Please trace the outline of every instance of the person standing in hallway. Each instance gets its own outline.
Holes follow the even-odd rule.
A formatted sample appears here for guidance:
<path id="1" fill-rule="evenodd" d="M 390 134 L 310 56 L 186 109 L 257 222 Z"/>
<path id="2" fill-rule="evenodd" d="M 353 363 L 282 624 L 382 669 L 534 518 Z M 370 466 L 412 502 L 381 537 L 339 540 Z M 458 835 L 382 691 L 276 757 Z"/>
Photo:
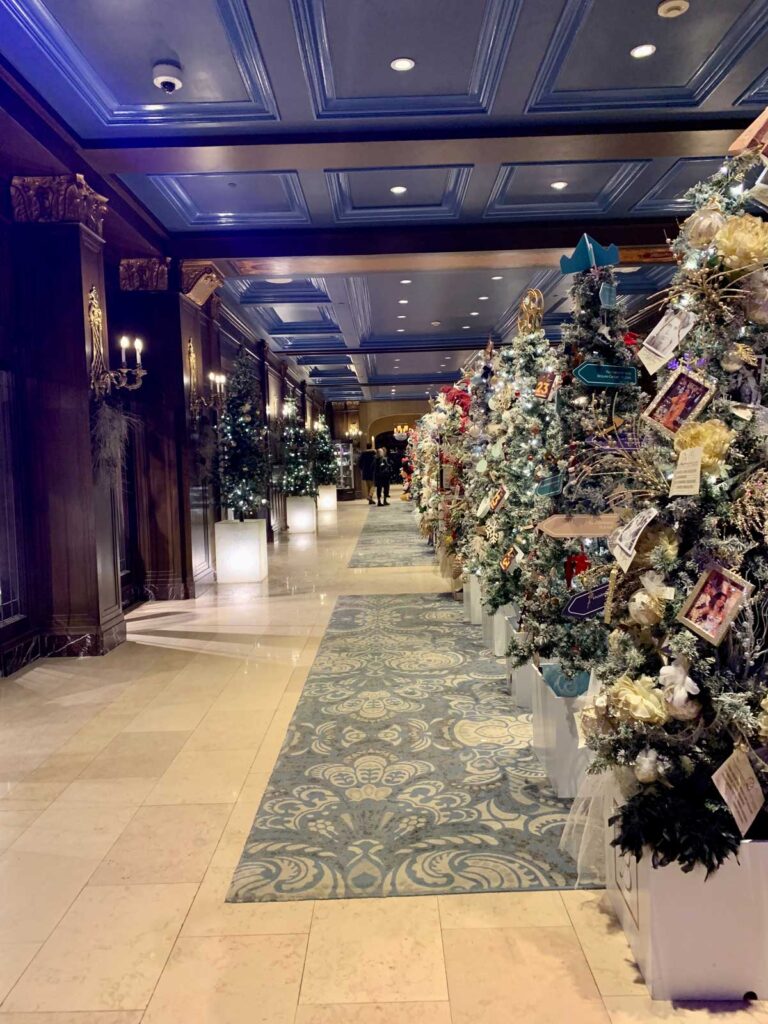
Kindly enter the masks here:
<path id="1" fill-rule="evenodd" d="M 377 452 L 377 456 L 375 461 L 374 474 L 377 496 L 377 506 L 385 506 L 389 505 L 389 492 L 391 475 L 391 471 L 386 448 L 381 447 Z M 385 500 L 382 503 L 382 494 Z"/>
<path id="2" fill-rule="evenodd" d="M 362 452 L 359 459 L 359 466 L 364 485 L 366 496 L 370 505 L 375 504 L 373 499 L 375 467 L 377 459 L 377 453 L 373 446 L 369 443 L 365 451 Z"/>

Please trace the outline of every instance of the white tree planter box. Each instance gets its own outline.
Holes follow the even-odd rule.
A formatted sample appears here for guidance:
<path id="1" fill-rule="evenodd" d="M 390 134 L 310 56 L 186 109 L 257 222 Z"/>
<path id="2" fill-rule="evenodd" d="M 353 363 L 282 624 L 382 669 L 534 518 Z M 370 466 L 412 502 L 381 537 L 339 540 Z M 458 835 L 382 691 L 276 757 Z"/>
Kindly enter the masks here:
<path id="1" fill-rule="evenodd" d="M 483 642 L 495 657 L 505 657 L 509 639 L 509 626 L 508 621 L 502 609 L 497 609 L 496 613 L 490 613 L 483 605 L 482 614 Z"/>
<path id="2" fill-rule="evenodd" d="M 532 705 L 532 746 L 558 798 L 575 798 L 592 753 L 585 747 L 580 747 L 574 714 L 577 698 L 560 697 L 555 695 L 545 681 L 539 670 L 532 666 L 533 676 Z"/>
<path id="3" fill-rule="evenodd" d="M 481 597 L 480 580 L 477 575 L 473 574 L 469 576 L 470 607 L 470 620 L 473 625 L 482 625 L 482 608 Z"/>
<path id="4" fill-rule="evenodd" d="M 317 510 L 315 498 L 311 496 L 288 496 L 286 501 L 288 530 L 292 535 L 301 534 L 316 533 L 317 527 Z"/>
<path id="5" fill-rule="evenodd" d="M 532 710 L 533 690 L 535 682 L 534 667 L 530 662 L 518 667 L 513 667 L 511 659 L 507 658 L 507 669 L 510 687 L 510 692 L 518 709 L 526 711 Z"/>
<path id="6" fill-rule="evenodd" d="M 337 510 L 337 488 L 334 483 L 333 485 L 319 485 L 318 489 L 317 504 L 317 508 L 319 512 L 329 512 Z"/>
<path id="7" fill-rule="evenodd" d="M 266 519 L 250 519 L 242 522 L 230 520 L 221 521 L 214 524 L 216 556 L 216 575 L 218 583 L 249 583 L 262 581 L 268 575 L 268 565 Z"/>
<path id="8" fill-rule="evenodd" d="M 738 861 L 732 856 L 706 881 L 703 867 L 685 874 L 676 864 L 654 869 L 649 853 L 639 861 L 610 845 L 615 829 L 606 825 L 606 886 L 614 911 L 618 916 L 653 999 L 666 1000 L 740 1000 L 749 992 L 761 1000 L 768 999 L 768 842 L 744 841 L 740 848 Z M 608 819 L 618 810 L 619 800 L 608 800 Z"/>
<path id="9" fill-rule="evenodd" d="M 471 623 L 471 595 L 469 579 L 465 579 L 463 582 L 462 596 L 463 604 L 463 609 L 462 618 L 465 623 Z"/>

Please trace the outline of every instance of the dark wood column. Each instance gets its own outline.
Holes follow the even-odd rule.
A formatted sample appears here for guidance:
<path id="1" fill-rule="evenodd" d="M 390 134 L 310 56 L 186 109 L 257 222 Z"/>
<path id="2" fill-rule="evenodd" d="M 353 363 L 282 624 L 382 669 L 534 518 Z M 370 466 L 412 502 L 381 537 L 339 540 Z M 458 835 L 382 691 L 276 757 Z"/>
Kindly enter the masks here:
<path id="1" fill-rule="evenodd" d="M 26 417 L 23 453 L 29 474 L 29 496 L 26 510 L 30 531 L 30 551 L 34 564 L 34 602 L 40 627 L 42 653 L 70 656 L 104 654 L 126 638 L 121 606 L 118 563 L 119 517 L 115 480 L 108 474 L 94 472 L 91 443 L 91 417 L 94 407 L 90 383 L 93 370 L 108 363 L 109 328 L 106 314 L 101 227 L 107 204 L 77 175 L 46 178 L 15 178 L 12 183 L 14 326 L 22 399 Z"/>
<path id="2" fill-rule="evenodd" d="M 110 299 L 116 333 L 142 337 L 146 346 L 146 365 L 150 370 L 142 388 L 133 398 L 132 409 L 137 421 L 138 435 L 135 463 L 135 498 L 137 506 L 136 568 L 138 597 L 149 601 L 194 598 L 201 586 L 214 581 L 213 531 L 214 505 L 210 474 L 213 460 L 211 389 L 207 374 L 220 370 L 219 333 L 204 307 L 220 280 L 211 280 L 212 288 L 203 289 L 187 275 L 171 272 L 171 283 L 178 287 L 170 288 L 168 261 L 153 259 L 121 261 L 119 283 L 113 279 Z"/>

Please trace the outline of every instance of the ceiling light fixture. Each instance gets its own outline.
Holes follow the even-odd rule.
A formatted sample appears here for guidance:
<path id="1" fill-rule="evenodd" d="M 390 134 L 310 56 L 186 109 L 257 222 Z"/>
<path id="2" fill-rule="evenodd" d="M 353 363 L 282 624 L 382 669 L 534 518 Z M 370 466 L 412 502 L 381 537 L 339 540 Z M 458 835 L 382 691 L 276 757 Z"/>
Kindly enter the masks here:
<path id="1" fill-rule="evenodd" d="M 568 187 L 568 182 L 563 180 L 556 180 L 558 181 L 551 182 L 550 186 L 552 189 L 560 191 Z"/>
<path id="2" fill-rule="evenodd" d="M 399 314 L 398 316 L 397 314 L 397 319 L 405 319 L 407 315 L 403 314 Z"/>
<path id="3" fill-rule="evenodd" d="M 404 299 L 400 299 L 399 301 L 398 299 L 398 304 L 405 305 L 403 304 L 408 304 L 408 301 L 410 300 Z"/>
<path id="4" fill-rule="evenodd" d="M 287 284 L 292 283 L 293 279 L 286 277 L 281 278 L 266 279 L 267 283 L 276 284 Z"/>
<path id="5" fill-rule="evenodd" d="M 657 13 L 659 17 L 670 19 L 676 18 L 687 12 L 690 5 L 688 0 L 661 0 L 657 7 Z"/>
<path id="6" fill-rule="evenodd" d="M 407 187 L 403 185 L 395 185 L 390 188 L 390 193 L 397 195 L 401 195 L 407 192 Z"/>
<path id="7" fill-rule="evenodd" d="M 478 296 L 478 301 L 487 301 L 489 298 L 489 296 L 482 295 L 484 296 Z"/>
<path id="8" fill-rule="evenodd" d="M 641 44 L 634 47 L 630 50 L 630 55 L 636 59 L 644 59 L 653 55 L 656 51 L 656 45 L 649 43 Z"/>
<path id="9" fill-rule="evenodd" d="M 471 329 L 469 325 L 464 325 L 463 324 L 462 329 L 467 330 Z"/>
<path id="10" fill-rule="evenodd" d="M 415 66 L 415 62 L 413 59 L 405 57 L 394 58 L 390 63 L 390 66 L 394 71 L 405 72 L 412 70 Z"/>
<path id="11" fill-rule="evenodd" d="M 469 314 L 469 315 L 475 317 L 475 316 L 479 316 L 479 312 L 475 311 L 474 311 Z"/>
<path id="12" fill-rule="evenodd" d="M 404 279 L 400 281 L 400 284 L 405 285 L 409 285 L 412 283 L 411 279 Z"/>
<path id="13" fill-rule="evenodd" d="M 439 321 L 432 321 L 431 324 L 431 326 L 435 327 L 441 325 L 441 322 Z"/>
<path id="14" fill-rule="evenodd" d="M 398 330 L 397 328 L 397 333 L 404 333 L 405 328 L 399 328 Z"/>
<path id="15" fill-rule="evenodd" d="M 503 276 L 499 275 L 491 277 L 491 280 L 496 281 L 503 280 Z"/>

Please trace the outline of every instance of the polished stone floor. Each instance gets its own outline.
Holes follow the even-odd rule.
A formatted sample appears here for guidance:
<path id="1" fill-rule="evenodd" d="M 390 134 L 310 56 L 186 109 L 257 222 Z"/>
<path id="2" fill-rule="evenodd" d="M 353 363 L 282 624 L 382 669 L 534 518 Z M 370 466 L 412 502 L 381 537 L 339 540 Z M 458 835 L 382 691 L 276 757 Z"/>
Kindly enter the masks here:
<path id="1" fill-rule="evenodd" d="M 41 662 L 0 686 L 0 1024 L 445 1024 L 632 1024 L 647 1021 L 768 1021 L 768 1008 L 674 1006 L 649 1001 L 620 930 L 605 909 L 600 892 L 546 892 L 228 905 L 224 897 L 282 739 L 338 594 L 432 593 L 444 589 L 435 568 L 347 568 L 368 508 L 360 503 L 321 517 L 319 538 L 297 537 L 275 548 L 268 584 L 215 589 L 196 601 L 142 606 L 130 616 L 130 641 L 104 659 Z"/>

